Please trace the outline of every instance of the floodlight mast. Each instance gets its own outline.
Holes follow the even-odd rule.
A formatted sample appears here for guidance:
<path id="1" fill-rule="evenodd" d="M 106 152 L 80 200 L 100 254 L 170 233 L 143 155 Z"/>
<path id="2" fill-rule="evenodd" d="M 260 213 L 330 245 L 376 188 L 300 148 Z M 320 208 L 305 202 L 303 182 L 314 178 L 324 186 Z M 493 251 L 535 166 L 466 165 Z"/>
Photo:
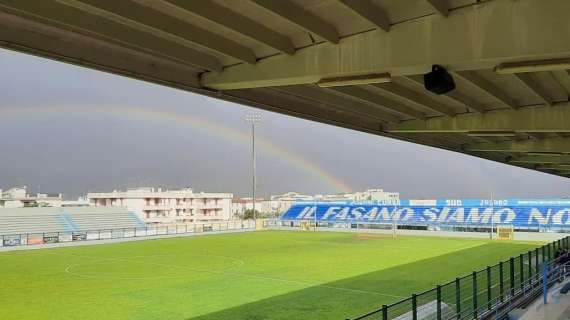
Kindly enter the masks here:
<path id="1" fill-rule="evenodd" d="M 245 121 L 251 124 L 252 144 L 252 206 L 254 223 L 257 224 L 256 209 L 256 160 L 255 137 L 255 124 L 261 121 L 261 115 L 258 113 L 251 113 L 245 117 Z"/>
<path id="2" fill-rule="evenodd" d="M 494 236 L 494 217 L 495 219 L 494 205 L 493 192 L 491 191 L 491 227 L 490 240 L 493 240 Z"/>

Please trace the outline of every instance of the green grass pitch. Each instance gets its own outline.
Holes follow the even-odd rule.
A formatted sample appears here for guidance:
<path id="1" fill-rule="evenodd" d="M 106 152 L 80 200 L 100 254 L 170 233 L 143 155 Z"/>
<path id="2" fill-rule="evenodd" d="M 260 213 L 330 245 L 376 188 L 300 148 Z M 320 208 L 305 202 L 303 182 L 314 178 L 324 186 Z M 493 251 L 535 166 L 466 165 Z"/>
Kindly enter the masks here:
<path id="1" fill-rule="evenodd" d="M 342 319 L 359 315 L 385 303 L 390 303 L 440 283 L 534 248 L 540 243 L 508 242 L 447 238 L 364 236 L 350 233 L 263 231 L 257 232 L 151 240 L 99 245 L 7 252 L 0 253 L 0 319 L 108 319 L 186 319 L 209 320 L 217 319 L 250 320 L 273 319 Z"/>

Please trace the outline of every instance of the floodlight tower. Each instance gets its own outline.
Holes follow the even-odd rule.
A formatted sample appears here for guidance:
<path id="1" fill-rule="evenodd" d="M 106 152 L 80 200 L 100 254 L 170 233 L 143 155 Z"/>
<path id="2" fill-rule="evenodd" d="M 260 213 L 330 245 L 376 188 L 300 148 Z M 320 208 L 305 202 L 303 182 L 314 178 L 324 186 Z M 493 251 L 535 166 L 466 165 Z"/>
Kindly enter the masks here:
<path id="1" fill-rule="evenodd" d="M 494 219 L 495 215 L 494 210 L 494 202 L 493 191 L 491 191 L 491 227 L 490 239 L 493 240 L 494 234 Z"/>
<path id="2" fill-rule="evenodd" d="M 261 121 L 261 115 L 258 113 L 251 113 L 245 117 L 245 121 L 251 124 L 252 142 L 252 201 L 253 217 L 256 224 L 256 208 L 255 204 L 256 200 L 256 162 L 255 139 L 255 124 Z"/>

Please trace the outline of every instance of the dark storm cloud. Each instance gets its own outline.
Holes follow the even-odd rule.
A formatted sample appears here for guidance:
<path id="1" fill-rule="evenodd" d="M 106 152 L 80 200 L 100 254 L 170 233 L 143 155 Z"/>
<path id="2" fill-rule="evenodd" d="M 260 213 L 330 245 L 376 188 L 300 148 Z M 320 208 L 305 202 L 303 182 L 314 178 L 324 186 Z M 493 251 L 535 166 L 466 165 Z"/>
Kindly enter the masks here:
<path id="1" fill-rule="evenodd" d="M 191 186 L 198 190 L 231 192 L 244 196 L 250 191 L 250 144 L 246 141 L 237 141 L 223 133 L 198 128 L 190 123 L 178 123 L 161 119 L 140 118 L 96 112 L 97 108 L 159 111 L 180 117 L 188 116 L 207 120 L 220 126 L 247 133 L 249 128 L 243 117 L 253 109 L 143 82 L 2 50 L 0 54 L 0 136 L 2 140 L 0 155 L 0 189 L 15 185 L 26 185 L 33 190 L 40 186 L 43 191 L 62 191 L 70 197 L 89 191 L 107 190 L 144 185 L 159 185 L 171 187 Z M 377 187 L 401 192 L 404 197 L 487 197 L 492 193 L 497 197 L 567 197 L 570 185 L 566 179 L 449 152 L 352 131 L 262 111 L 263 120 L 259 127 L 259 136 L 298 158 L 303 158 L 356 190 Z M 326 193 L 340 191 L 318 172 L 272 151 L 259 148 L 259 192 L 265 196 L 293 190 L 305 193 Z M 40 108 L 53 109 L 62 106 L 81 109 L 92 108 L 94 112 L 38 112 Z M 33 113 L 13 112 L 32 107 Z"/>

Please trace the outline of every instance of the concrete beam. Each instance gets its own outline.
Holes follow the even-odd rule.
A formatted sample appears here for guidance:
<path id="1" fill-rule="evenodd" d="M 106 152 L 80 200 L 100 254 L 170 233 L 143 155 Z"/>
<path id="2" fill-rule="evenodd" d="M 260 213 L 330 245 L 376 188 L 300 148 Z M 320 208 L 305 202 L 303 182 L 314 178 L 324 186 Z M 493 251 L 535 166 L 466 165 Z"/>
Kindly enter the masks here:
<path id="1" fill-rule="evenodd" d="M 367 118 L 359 116 L 355 116 L 342 110 L 332 110 L 329 105 L 320 104 L 267 88 L 262 88 L 258 89 L 251 89 L 230 91 L 224 93 L 224 95 L 243 100 L 247 105 L 258 107 L 263 109 L 310 120 L 365 132 L 376 134 L 382 134 L 381 128 L 383 124 L 372 118 Z M 234 99 L 233 102 L 240 102 Z"/>
<path id="2" fill-rule="evenodd" d="M 541 164 L 570 164 L 570 155 L 557 154 L 559 155 L 527 155 L 520 157 L 511 159 L 507 162 L 517 163 Z"/>
<path id="3" fill-rule="evenodd" d="M 331 43 L 336 44 L 339 42 L 339 36 L 335 27 L 300 7 L 296 5 L 291 1 L 258 0 L 250 0 L 253 2 L 263 8 L 287 20 L 308 32 L 315 34 Z"/>
<path id="4" fill-rule="evenodd" d="M 305 85 L 307 86 L 289 86 L 275 87 L 274 89 L 321 103 L 328 104 L 336 108 L 342 109 L 347 112 L 374 119 L 385 122 L 398 123 L 402 120 L 401 119 L 389 113 L 383 111 L 379 108 L 364 103 L 360 103 L 352 99 L 345 98 L 338 94 L 334 94 L 329 90 L 323 89 L 316 87 Z"/>
<path id="5" fill-rule="evenodd" d="M 569 95 L 570 97 L 570 70 L 565 70 L 565 71 L 561 73 L 561 79 L 558 79 L 559 83 L 564 90 L 566 91 L 567 95 Z"/>
<path id="6" fill-rule="evenodd" d="M 331 87 L 330 89 L 342 94 L 367 102 L 368 102 L 399 113 L 405 115 L 412 117 L 416 119 L 425 119 L 425 115 L 421 112 L 414 109 L 394 100 L 393 100 L 356 86 L 346 86 L 344 87 Z"/>
<path id="7" fill-rule="evenodd" d="M 16 16 L 20 16 L 31 21 L 40 22 L 45 25 L 71 31 L 115 44 L 127 48 L 134 49 L 144 52 L 151 53 L 156 56 L 166 58 L 187 64 L 202 69 L 216 71 L 222 71 L 222 65 L 216 58 L 193 49 L 165 40 L 161 38 L 134 30 L 121 24 L 114 23 L 96 16 L 86 15 L 77 9 L 55 3 L 51 1 L 34 1 L 0 0 L 0 11 Z M 38 42 L 33 45 L 37 48 L 51 47 L 50 40 L 44 42 Z"/>
<path id="8" fill-rule="evenodd" d="M 413 90 L 407 88 L 403 86 L 396 83 L 384 83 L 380 84 L 374 84 L 374 86 L 384 91 L 420 105 L 425 108 L 442 114 L 451 117 L 455 116 L 455 112 L 451 108 L 447 107 L 425 95 L 420 94 Z"/>
<path id="9" fill-rule="evenodd" d="M 465 80 L 499 101 L 506 106 L 512 109 L 517 109 L 518 107 L 513 99 L 493 84 L 482 77 L 474 71 L 463 71 L 461 72 L 456 72 L 455 75 Z"/>
<path id="10" fill-rule="evenodd" d="M 374 24 L 385 31 L 389 31 L 390 27 L 390 22 L 387 15 L 383 10 L 372 3 L 368 0 L 338 0 L 338 1 L 357 14 L 368 21 Z"/>
<path id="11" fill-rule="evenodd" d="M 450 8 L 448 3 L 447 0 L 427 0 L 430 5 L 440 14 L 445 17 L 447 17 L 449 14 L 449 10 Z"/>
<path id="12" fill-rule="evenodd" d="M 445 95 L 455 101 L 462 104 L 466 107 L 472 110 L 472 111 L 482 113 L 487 111 L 485 106 L 477 101 L 468 96 L 461 93 L 455 90 L 454 90 L 446 94 L 445 94 Z"/>
<path id="13" fill-rule="evenodd" d="M 48 58 L 111 73 L 187 90 L 192 90 L 199 87 L 198 77 L 195 69 L 185 64 L 149 54 L 140 50 L 134 50 L 65 30 L 53 27 L 13 15 L 0 12 L 0 47 Z"/>
<path id="14" fill-rule="evenodd" d="M 563 103 L 550 107 L 540 106 L 526 107 L 515 110 L 506 109 L 489 111 L 482 114 L 463 114 L 457 115 L 453 118 L 445 118 L 443 117 L 431 118 L 425 121 L 412 120 L 403 122 L 397 125 L 392 125 L 386 129 L 386 131 L 397 132 L 434 133 L 455 132 L 462 133 L 487 131 L 491 132 L 570 132 L 570 103 Z"/>
<path id="15" fill-rule="evenodd" d="M 542 165 L 537 165 L 536 168 L 538 170 L 549 170 L 566 171 L 570 171 L 570 164 L 540 164 Z"/>
<path id="16" fill-rule="evenodd" d="M 222 6 L 210 1 L 166 0 L 175 6 L 202 17 L 208 20 L 232 30 L 256 41 L 280 51 L 281 52 L 290 55 L 294 54 L 295 50 L 293 43 L 290 39 L 244 16 L 238 14 Z M 153 5 L 157 1 L 151 0 L 134 0 L 145 5 Z"/>
<path id="17" fill-rule="evenodd" d="M 77 9 L 103 18 L 120 24 L 124 24 L 138 30 L 152 34 L 170 41 L 177 42 L 183 44 L 187 41 L 191 43 L 214 51 L 250 64 L 256 64 L 256 58 L 252 50 L 242 45 L 201 28 L 177 19 L 171 17 L 148 7 L 123 1 L 93 0 L 57 0 L 61 3 Z"/>
<path id="18" fill-rule="evenodd" d="M 532 138 L 537 139 L 541 139 L 545 138 L 539 133 L 533 132 L 527 132 L 523 133 L 525 134 Z"/>
<path id="19" fill-rule="evenodd" d="M 570 19 L 566 19 L 568 2 L 564 0 L 550 0 L 546 6 L 542 1 L 528 0 L 513 1 L 486 1 L 479 4 L 457 9 L 446 19 L 432 15 L 392 27 L 390 31 L 376 30 L 345 37 L 338 45 L 323 43 L 297 50 L 294 56 L 281 55 L 265 58 L 256 65 L 238 65 L 229 67 L 220 73 L 205 73 L 202 78 L 203 86 L 221 90 L 316 83 L 323 78 L 390 72 L 393 77 L 422 74 L 430 71 L 433 64 L 444 64 L 448 70 L 457 71 L 484 69 L 493 69 L 496 65 L 508 61 L 570 57 L 570 43 L 561 36 L 545 36 L 545 34 L 570 34 Z M 276 6 L 284 6 L 290 2 L 265 0 Z"/>
<path id="20" fill-rule="evenodd" d="M 485 106 L 470 97 L 458 92 L 457 90 L 453 90 L 443 95 L 455 101 L 476 112 L 485 112 L 486 110 Z M 404 78 L 411 80 L 418 86 L 424 87 L 423 76 L 408 76 Z M 432 93 L 426 90 L 426 93 L 430 95 L 436 95 Z"/>
<path id="21" fill-rule="evenodd" d="M 537 81 L 533 77 L 532 73 L 516 73 L 515 76 L 529 89 L 544 102 L 547 106 L 552 106 L 554 102 L 553 101 Z"/>
<path id="22" fill-rule="evenodd" d="M 536 140 L 532 139 L 516 141 L 508 141 L 492 143 L 482 143 L 472 144 L 465 147 L 465 151 L 490 152 L 522 152 L 526 153 L 531 152 L 553 152 L 570 153 L 570 138 L 549 138 L 547 139 Z"/>

